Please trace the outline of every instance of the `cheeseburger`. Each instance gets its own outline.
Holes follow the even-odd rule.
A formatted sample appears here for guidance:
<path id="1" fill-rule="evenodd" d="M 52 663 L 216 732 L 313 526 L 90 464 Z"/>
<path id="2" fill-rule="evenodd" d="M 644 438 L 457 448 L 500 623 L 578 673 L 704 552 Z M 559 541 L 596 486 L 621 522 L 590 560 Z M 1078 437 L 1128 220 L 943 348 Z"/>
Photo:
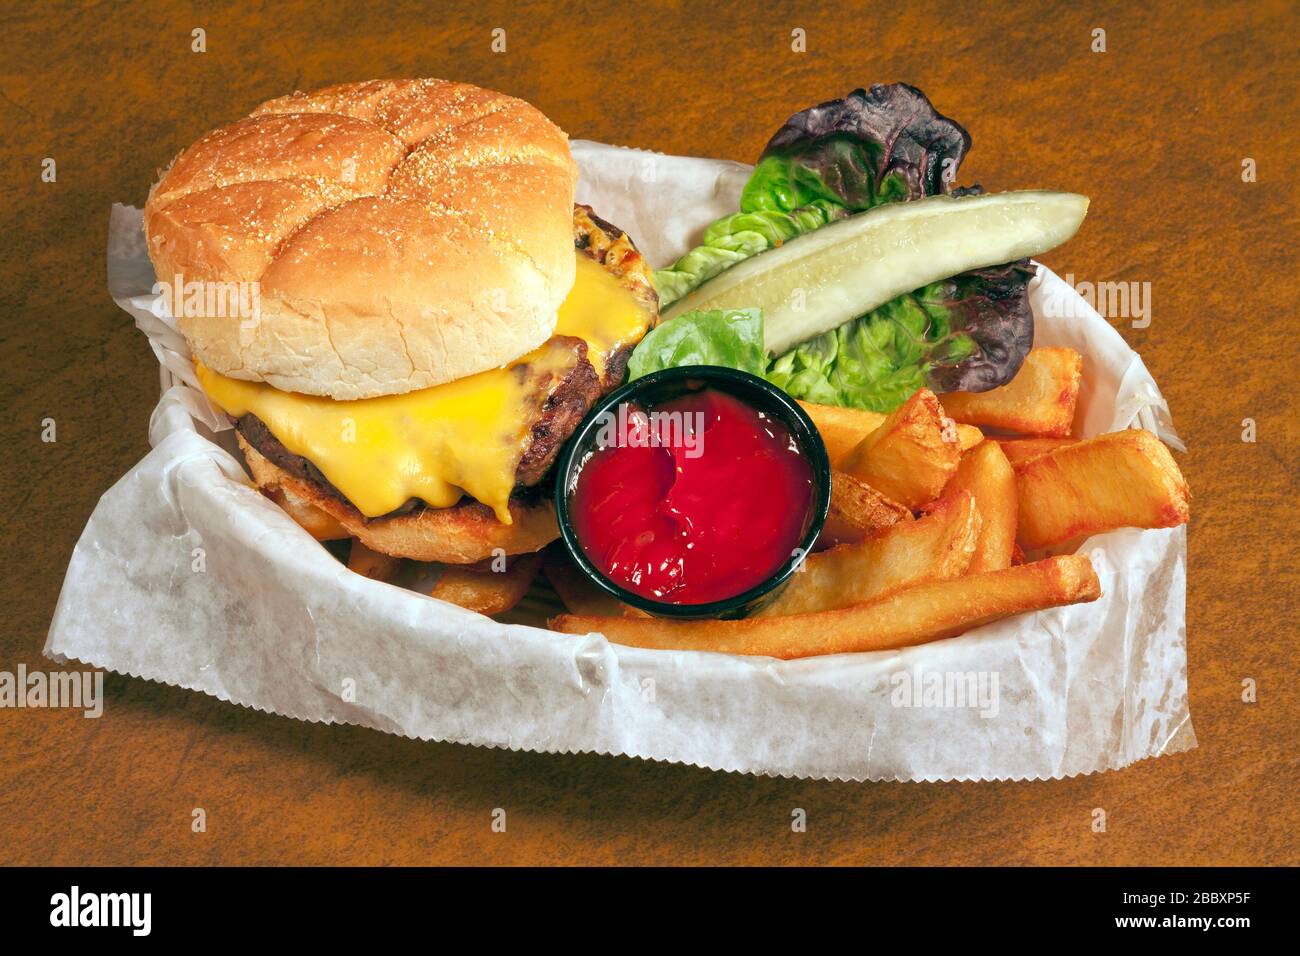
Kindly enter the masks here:
<path id="1" fill-rule="evenodd" d="M 657 322 L 657 300 L 648 266 L 625 234 L 573 200 L 577 171 L 564 132 L 524 101 L 470 85 L 427 78 L 351 84 L 270 100 L 239 121 L 205 135 L 176 159 L 149 195 L 144 218 L 149 253 L 160 281 L 252 285 L 258 307 L 255 315 L 176 314 L 191 348 L 198 382 L 212 403 L 231 417 L 255 483 L 319 539 L 353 536 L 375 551 L 419 560 L 464 563 L 540 549 L 559 534 L 544 482 L 562 444 L 600 395 L 621 383 L 630 351 Z"/>

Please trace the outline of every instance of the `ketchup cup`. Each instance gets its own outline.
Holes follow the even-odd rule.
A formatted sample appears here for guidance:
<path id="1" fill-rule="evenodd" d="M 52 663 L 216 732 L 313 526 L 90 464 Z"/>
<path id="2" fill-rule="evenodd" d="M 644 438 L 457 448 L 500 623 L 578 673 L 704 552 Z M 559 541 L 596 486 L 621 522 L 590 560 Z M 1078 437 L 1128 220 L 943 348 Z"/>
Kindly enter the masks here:
<path id="1" fill-rule="evenodd" d="M 813 423 L 795 400 L 765 380 L 744 372 L 716 366 L 687 366 L 654 372 L 621 387 L 595 404 L 562 451 L 556 467 L 555 506 L 561 535 L 574 562 L 597 586 L 629 606 L 666 618 L 740 618 L 772 600 L 800 569 L 823 529 L 829 507 L 831 472 L 824 444 Z M 705 408 L 676 417 L 709 422 L 708 429 L 677 444 L 665 409 Z"/>

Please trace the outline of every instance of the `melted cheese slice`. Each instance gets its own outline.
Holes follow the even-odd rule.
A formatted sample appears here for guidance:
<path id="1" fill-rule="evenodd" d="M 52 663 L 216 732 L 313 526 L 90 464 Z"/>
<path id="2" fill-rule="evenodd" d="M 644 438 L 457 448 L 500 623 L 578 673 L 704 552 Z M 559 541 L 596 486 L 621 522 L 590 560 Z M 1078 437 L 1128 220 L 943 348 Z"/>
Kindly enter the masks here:
<path id="1" fill-rule="evenodd" d="M 594 260 L 580 254 L 577 258 L 577 271 L 574 286 L 558 311 L 555 335 L 579 337 L 588 344 L 588 355 L 598 375 L 604 378 L 604 357 L 621 345 L 638 341 L 646 331 L 650 320 L 645 308 L 615 277 Z"/>
<path id="2" fill-rule="evenodd" d="M 232 379 L 195 362 L 200 384 L 214 403 L 233 417 L 253 413 L 290 452 L 310 460 L 334 486 L 368 518 L 393 512 L 414 497 L 434 507 L 451 507 L 467 494 L 493 509 L 499 521 L 511 524 L 508 503 L 527 433 L 542 398 L 517 366 L 556 363 L 565 350 L 543 346 L 506 367 L 489 370 L 460 380 L 406 394 L 347 401 L 281 391 L 265 383 Z M 578 254 L 575 286 L 559 310 L 555 335 L 582 338 L 598 374 L 603 374 L 604 355 L 617 346 L 640 339 L 650 320 L 644 308 L 616 278 L 591 259 Z"/>

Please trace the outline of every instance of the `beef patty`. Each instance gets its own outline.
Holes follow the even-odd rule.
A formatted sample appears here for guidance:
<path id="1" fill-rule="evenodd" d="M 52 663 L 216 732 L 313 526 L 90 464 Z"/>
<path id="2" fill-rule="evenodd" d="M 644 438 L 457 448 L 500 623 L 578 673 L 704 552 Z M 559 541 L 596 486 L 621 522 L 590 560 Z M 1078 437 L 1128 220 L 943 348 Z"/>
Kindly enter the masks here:
<path id="1" fill-rule="evenodd" d="M 537 403 L 537 412 L 523 444 L 523 453 L 515 470 L 515 495 L 523 495 L 543 481 L 552 467 L 562 446 L 601 394 L 621 381 L 631 349 L 627 347 L 618 350 L 606 358 L 606 376 L 602 382 L 588 356 L 586 343 L 576 338 L 555 337 L 547 344 L 551 351 L 561 356 L 561 362 L 522 363 L 511 369 L 528 383 Z M 247 442 L 268 460 L 289 474 L 310 481 L 341 500 L 348 501 L 310 460 L 287 449 L 260 419 L 250 413 L 236 419 L 235 426 Z M 392 514 L 406 513 L 424 504 L 413 498 Z"/>

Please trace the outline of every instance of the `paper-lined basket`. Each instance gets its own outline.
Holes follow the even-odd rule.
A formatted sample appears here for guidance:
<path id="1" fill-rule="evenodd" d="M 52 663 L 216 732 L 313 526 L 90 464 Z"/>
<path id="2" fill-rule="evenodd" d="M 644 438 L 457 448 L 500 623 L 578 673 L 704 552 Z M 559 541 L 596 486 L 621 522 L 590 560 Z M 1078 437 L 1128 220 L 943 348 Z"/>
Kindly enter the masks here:
<path id="1" fill-rule="evenodd" d="M 786 661 L 698 652 L 658 652 L 612 645 L 599 635 L 565 636 L 524 624 L 505 624 L 350 572 L 249 484 L 226 423 L 198 390 L 184 340 L 159 306 L 136 209 L 114 207 L 108 257 L 110 292 L 135 318 L 160 361 L 163 393 L 149 425 L 152 451 L 101 498 L 74 552 L 45 648 L 46 654 L 207 693 L 228 701 L 297 719 L 359 724 L 416 738 L 536 751 L 620 754 L 751 773 L 852 780 L 1034 779 L 1106 770 L 1195 746 L 1187 702 L 1185 639 L 1185 529 L 1110 532 L 1084 542 L 1105 592 L 1098 602 L 1020 615 L 942 642 L 903 650 Z M 583 173 L 578 198 L 630 233 L 653 264 L 662 266 L 687 249 L 711 220 L 733 210 L 749 167 L 727 162 L 669 156 L 578 141 L 572 147 Z M 1181 449 L 1162 395 L 1138 356 L 1071 288 L 1044 267 L 1031 287 L 1038 345 L 1071 346 L 1085 357 L 1079 421 L 1084 437 L 1139 424 Z M 996 685 L 995 706 L 920 706 L 905 690 L 938 674 Z M 516 619 L 555 610 L 542 587 Z"/>

